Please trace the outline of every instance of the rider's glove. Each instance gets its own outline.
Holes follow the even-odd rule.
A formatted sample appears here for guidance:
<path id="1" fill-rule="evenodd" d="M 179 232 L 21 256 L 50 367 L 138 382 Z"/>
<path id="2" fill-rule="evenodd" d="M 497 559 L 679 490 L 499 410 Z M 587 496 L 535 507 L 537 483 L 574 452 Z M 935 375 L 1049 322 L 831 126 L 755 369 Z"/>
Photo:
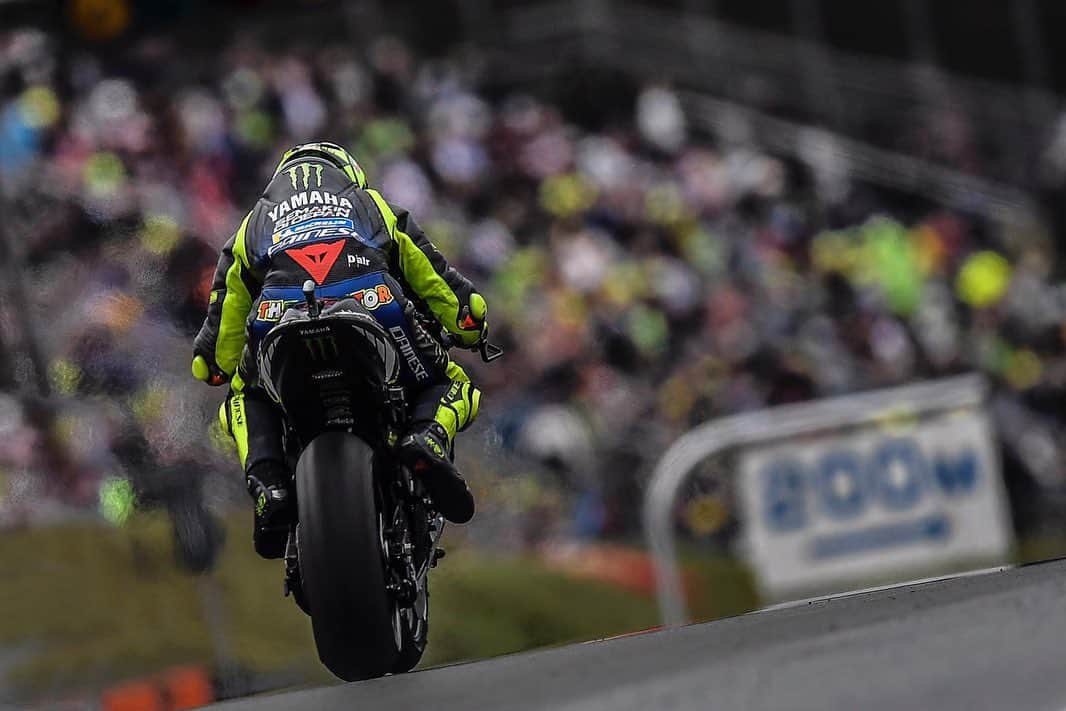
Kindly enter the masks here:
<path id="1" fill-rule="evenodd" d="M 487 339 L 488 332 L 487 311 L 487 306 L 483 297 L 477 293 L 472 293 L 469 299 L 469 305 L 463 307 L 459 314 L 457 326 L 459 331 L 456 335 L 462 347 L 474 349 Z"/>
<path id="2" fill-rule="evenodd" d="M 219 386 L 228 382 L 228 378 L 225 373 L 206 357 L 200 354 L 196 354 L 193 359 L 191 368 L 192 374 L 195 378 L 212 386 Z"/>

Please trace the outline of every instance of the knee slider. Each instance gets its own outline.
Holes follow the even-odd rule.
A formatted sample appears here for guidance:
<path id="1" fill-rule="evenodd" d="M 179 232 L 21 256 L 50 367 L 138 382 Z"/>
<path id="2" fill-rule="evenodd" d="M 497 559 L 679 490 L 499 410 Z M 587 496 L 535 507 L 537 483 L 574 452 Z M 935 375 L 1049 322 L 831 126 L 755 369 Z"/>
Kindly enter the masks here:
<path id="1" fill-rule="evenodd" d="M 466 422 L 460 429 L 464 429 L 474 422 L 479 413 L 480 407 L 481 391 L 470 383 L 464 383 L 467 399 L 469 404 Z"/>
<path id="2" fill-rule="evenodd" d="M 218 414 L 221 427 L 224 433 L 232 438 L 237 447 L 238 455 L 243 467 L 248 453 L 248 430 L 244 405 L 244 393 L 231 391 L 230 395 L 220 406 Z"/>
<path id="3" fill-rule="evenodd" d="M 220 404 L 218 411 L 218 418 L 221 429 L 226 435 L 232 437 L 233 435 L 230 424 L 229 413 L 229 397 Z"/>
<path id="4" fill-rule="evenodd" d="M 440 407 L 449 409 L 454 415 L 456 431 L 461 431 L 465 429 L 476 419 L 480 405 L 480 390 L 473 386 L 469 381 L 463 382 L 455 381 L 442 398 Z"/>

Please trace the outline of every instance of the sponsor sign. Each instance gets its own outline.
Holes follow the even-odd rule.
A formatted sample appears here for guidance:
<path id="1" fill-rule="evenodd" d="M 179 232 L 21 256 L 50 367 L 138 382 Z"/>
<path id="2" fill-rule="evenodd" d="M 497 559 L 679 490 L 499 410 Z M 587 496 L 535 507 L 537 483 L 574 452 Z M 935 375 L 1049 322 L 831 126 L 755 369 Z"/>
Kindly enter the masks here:
<path id="1" fill-rule="evenodd" d="M 286 302 L 282 300 L 264 300 L 259 303 L 257 320 L 268 322 L 277 322 L 281 319 L 286 307 Z"/>
<path id="2" fill-rule="evenodd" d="M 892 429 L 818 438 L 741 452 L 739 492 L 745 526 L 746 549 L 767 598 L 784 599 L 797 594 L 847 589 L 870 582 L 926 575 L 953 565 L 1005 561 L 1012 539 L 994 440 L 985 414 L 972 410 Z"/>
<path id="3" fill-rule="evenodd" d="M 389 287 L 383 283 L 374 287 L 354 291 L 345 295 L 354 299 L 368 311 L 373 311 L 393 303 L 395 298 Z M 286 311 L 291 306 L 302 303 L 302 300 L 291 300 L 265 299 L 259 302 L 256 311 L 256 320 L 263 322 L 279 322 Z"/>
<path id="4" fill-rule="evenodd" d="M 387 285 L 382 284 L 376 287 L 360 290 L 352 293 L 351 296 L 361 305 L 368 310 L 373 311 L 381 306 L 391 304 L 394 300 L 393 294 Z"/>
<path id="5" fill-rule="evenodd" d="M 356 235 L 353 222 L 344 218 L 320 218 L 302 222 L 274 233 L 272 237 L 273 244 L 268 248 L 268 254 L 272 256 L 297 244 L 307 244 Z"/>
<path id="6" fill-rule="evenodd" d="M 354 231 L 354 224 L 352 220 L 345 218 L 330 218 L 326 217 L 307 220 L 291 226 L 286 227 L 273 234 L 272 241 L 275 247 L 301 235 L 312 234 L 324 229 L 345 229 L 349 231 Z"/>
<path id="7" fill-rule="evenodd" d="M 275 233 L 285 228 L 311 219 L 330 218 L 338 218 L 347 219 L 352 218 L 352 209 L 330 205 L 314 205 L 307 207 L 300 207 L 287 213 L 274 221 L 274 227 Z M 276 214 L 272 209 L 270 215 Z"/>
<path id="8" fill-rule="evenodd" d="M 328 191 L 311 190 L 297 193 L 282 201 L 269 210 L 269 217 L 276 226 L 279 220 L 289 214 L 301 208 L 319 206 L 325 208 L 333 208 L 332 216 L 349 216 L 353 205 L 346 197 L 340 197 Z M 337 208 L 347 210 L 347 213 L 340 213 Z"/>
<path id="9" fill-rule="evenodd" d="M 403 328 L 397 326 L 389 328 L 389 333 L 393 338 L 401 353 L 415 377 L 419 381 L 429 380 L 429 375 L 426 369 L 417 355 L 412 345 Z"/>

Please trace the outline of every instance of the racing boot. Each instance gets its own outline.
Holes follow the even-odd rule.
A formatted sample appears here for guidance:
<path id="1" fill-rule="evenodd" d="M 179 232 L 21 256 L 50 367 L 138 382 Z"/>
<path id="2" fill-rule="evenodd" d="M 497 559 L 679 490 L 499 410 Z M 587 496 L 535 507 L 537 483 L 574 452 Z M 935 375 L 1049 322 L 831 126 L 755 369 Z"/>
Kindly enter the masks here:
<path id="1" fill-rule="evenodd" d="M 398 454 L 401 461 L 413 474 L 421 479 L 439 511 L 449 521 L 459 524 L 468 522 L 474 515 L 475 505 L 472 493 L 450 458 L 451 438 L 444 426 L 434 420 L 415 423 L 410 432 L 398 443 Z"/>
<path id="2" fill-rule="evenodd" d="M 289 477 L 287 467 L 280 462 L 273 460 L 263 460 L 251 466 L 246 477 L 247 489 L 254 502 L 254 522 L 253 541 L 256 552 L 265 559 L 280 559 L 284 556 L 291 519 L 291 508 L 289 492 L 285 485 Z"/>

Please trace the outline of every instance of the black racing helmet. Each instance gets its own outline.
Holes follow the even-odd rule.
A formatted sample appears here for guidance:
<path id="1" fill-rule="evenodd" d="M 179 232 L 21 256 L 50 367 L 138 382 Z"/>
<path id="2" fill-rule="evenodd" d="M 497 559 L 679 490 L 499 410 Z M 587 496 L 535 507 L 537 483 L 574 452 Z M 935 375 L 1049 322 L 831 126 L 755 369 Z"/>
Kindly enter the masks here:
<path id="1" fill-rule="evenodd" d="M 355 183 L 361 188 L 367 188 L 367 183 L 365 174 L 352 155 L 340 145 L 330 142 L 313 142 L 299 145 L 285 152 L 282 157 L 274 173 L 275 178 L 285 165 L 300 158 L 314 157 L 323 159 L 340 169 Z"/>

